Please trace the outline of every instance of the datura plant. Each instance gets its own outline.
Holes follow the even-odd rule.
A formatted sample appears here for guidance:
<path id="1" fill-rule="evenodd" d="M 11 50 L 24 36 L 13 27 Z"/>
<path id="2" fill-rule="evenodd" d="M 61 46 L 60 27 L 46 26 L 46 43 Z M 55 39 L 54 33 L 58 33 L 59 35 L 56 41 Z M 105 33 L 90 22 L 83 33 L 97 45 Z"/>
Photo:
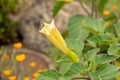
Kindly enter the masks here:
<path id="1" fill-rule="evenodd" d="M 54 19 L 50 24 L 44 23 L 44 27 L 38 32 L 40 32 L 46 36 L 58 49 L 62 51 L 65 55 L 55 62 L 59 64 L 59 68 L 56 69 L 58 70 L 48 70 L 44 72 L 39 72 L 38 74 L 37 80 L 120 80 L 120 21 L 118 20 L 114 23 L 108 27 L 107 23 L 106 25 L 106 20 L 103 18 L 96 19 L 94 15 L 94 17 L 90 15 L 86 16 L 79 15 L 75 15 L 68 20 L 67 30 L 64 32 L 67 33 L 68 39 L 67 36 L 65 41 L 56 27 L 54 21 Z M 58 0 L 53 9 L 53 17 L 57 14 L 64 4 L 69 2 L 65 2 L 67 1 L 75 1 L 75 0 L 62 0 Z M 92 3 L 96 1 L 98 5 L 98 9 L 100 8 L 99 12 L 102 13 L 103 11 L 103 9 L 107 0 L 93 0 Z M 80 0 L 76 0 L 76 1 L 78 1 L 82 2 Z M 105 3 L 104 4 L 104 5 L 101 4 Z M 97 4 L 96 6 L 94 7 L 97 7 Z M 93 6 L 92 9 L 94 6 L 94 4 Z"/>
<path id="2" fill-rule="evenodd" d="M 79 15 L 77 15 L 70 18 L 68 25 L 68 29 L 69 39 L 65 42 L 63 38 L 58 30 L 55 25 L 54 20 L 52 20 L 52 22 L 50 24 L 44 23 L 44 27 L 38 32 L 40 32 L 46 36 L 58 49 L 62 51 L 65 55 L 58 60 L 57 63 L 62 63 L 60 66 L 59 70 L 49 70 L 44 72 L 40 72 L 38 77 L 37 80 L 80 80 L 120 80 L 116 78 L 120 75 L 119 68 L 120 70 L 120 67 L 115 64 L 119 62 L 120 52 L 120 48 L 119 44 L 120 38 L 120 22 L 118 21 L 113 27 L 116 33 L 115 35 L 114 32 L 109 32 L 105 30 L 109 27 L 107 27 L 103 19 L 99 19 L 97 20 L 90 16 L 86 17 Z"/>

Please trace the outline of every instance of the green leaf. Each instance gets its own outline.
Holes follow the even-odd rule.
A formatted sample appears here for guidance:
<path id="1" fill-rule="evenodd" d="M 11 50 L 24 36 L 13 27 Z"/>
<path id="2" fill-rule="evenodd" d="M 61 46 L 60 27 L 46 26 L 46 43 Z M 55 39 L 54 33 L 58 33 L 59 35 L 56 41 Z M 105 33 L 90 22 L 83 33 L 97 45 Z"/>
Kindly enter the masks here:
<path id="1" fill-rule="evenodd" d="M 68 37 L 69 33 L 68 35 L 68 30 L 65 30 L 62 34 L 62 36 L 64 39 Z"/>
<path id="2" fill-rule="evenodd" d="M 91 71 L 95 70 L 95 57 L 97 53 L 97 51 L 98 53 L 100 49 L 98 48 L 90 50 L 85 54 L 85 59 L 86 61 L 90 61 L 89 68 L 90 72 Z"/>
<path id="3" fill-rule="evenodd" d="M 93 71 L 91 74 L 91 76 L 92 80 L 102 80 L 100 76 L 97 72 L 98 71 Z"/>
<path id="4" fill-rule="evenodd" d="M 82 73 L 83 72 L 86 70 L 85 66 L 81 63 L 76 63 L 72 64 L 73 65 L 69 68 L 68 72 L 66 72 L 63 76 L 58 79 L 62 80 L 71 80 L 71 78 L 72 78 L 78 74 Z"/>
<path id="5" fill-rule="evenodd" d="M 94 71 L 95 69 L 95 58 L 92 58 L 90 62 L 89 69 L 90 71 Z"/>
<path id="6" fill-rule="evenodd" d="M 119 43 L 115 44 L 111 44 L 108 50 L 108 54 L 111 55 L 119 56 L 120 58 L 120 48 Z"/>
<path id="7" fill-rule="evenodd" d="M 92 60 L 96 55 L 97 51 L 98 53 L 100 49 L 98 48 L 90 50 L 85 54 L 85 60 L 88 61 Z"/>
<path id="8" fill-rule="evenodd" d="M 117 17 L 115 13 L 111 12 L 111 14 L 109 16 L 105 17 L 104 18 L 105 21 L 111 21 L 117 19 Z"/>
<path id="9" fill-rule="evenodd" d="M 120 68 L 114 65 L 108 64 L 105 65 L 104 65 L 97 70 L 92 72 L 91 75 L 92 75 L 92 79 L 95 80 L 114 80 L 116 76 L 119 72 L 118 69 Z"/>
<path id="10" fill-rule="evenodd" d="M 100 35 L 96 35 L 92 37 L 91 37 L 86 41 L 96 43 L 108 44 L 112 42 L 112 38 L 108 35 L 107 34 L 104 34 Z"/>
<path id="11" fill-rule="evenodd" d="M 49 71 L 41 72 L 40 72 L 38 77 L 37 80 L 58 80 L 58 79 L 61 75 L 54 70 L 47 70 Z"/>
<path id="12" fill-rule="evenodd" d="M 87 38 L 88 34 L 88 30 L 87 32 L 84 28 L 83 30 L 83 24 L 87 24 L 86 23 L 85 19 L 86 21 L 86 17 L 79 15 L 75 15 L 77 16 L 74 16 L 69 19 L 68 26 L 68 32 L 70 37 L 74 39 L 80 39 L 78 40 L 83 41 Z M 91 20 L 91 17 L 88 18 Z M 83 34 L 84 34 L 84 35 L 83 36 Z"/>
<path id="13" fill-rule="evenodd" d="M 54 5 L 53 10 L 53 17 L 56 16 L 56 15 L 63 6 L 64 6 L 65 2 L 61 1 L 56 1 L 58 2 Z"/>
<path id="14" fill-rule="evenodd" d="M 66 41 L 70 49 L 74 51 L 79 55 L 81 54 L 84 47 L 84 43 L 77 39 L 71 39 Z"/>
<path id="15" fill-rule="evenodd" d="M 63 75 L 64 74 L 67 72 L 72 64 L 73 63 L 67 62 L 62 62 L 59 67 L 59 73 Z"/>
<path id="16" fill-rule="evenodd" d="M 100 54 L 96 56 L 95 59 L 96 65 L 108 63 L 114 61 L 112 60 L 116 60 L 118 57 L 112 55 L 104 54 Z"/>
<path id="17" fill-rule="evenodd" d="M 2 23 L 2 13 L 0 13 L 0 23 Z"/>
<path id="18" fill-rule="evenodd" d="M 115 29 L 118 36 L 120 36 L 120 21 L 118 21 L 114 26 Z"/>
<path id="19" fill-rule="evenodd" d="M 108 80 L 114 77 L 116 77 L 116 76 L 118 72 L 119 67 L 109 64 L 107 64 L 103 66 L 98 70 L 98 73 L 101 77 L 103 80 Z"/>
<path id="20" fill-rule="evenodd" d="M 66 56 L 61 57 L 59 60 L 55 61 L 57 62 L 69 62 L 70 60 L 70 58 Z"/>
<path id="21" fill-rule="evenodd" d="M 98 9 L 99 12 L 102 13 L 103 13 L 104 8 L 107 2 L 107 0 L 99 0 Z"/>
<path id="22" fill-rule="evenodd" d="M 92 33 L 97 34 L 104 33 L 104 31 L 106 27 L 105 21 L 103 19 L 99 19 L 97 20 L 90 16 L 86 17 L 80 15 L 76 15 L 76 16 L 71 17 L 68 24 L 68 31 L 70 35 L 70 37 L 74 38 L 75 40 L 76 38 L 82 40 L 80 41 L 84 41 L 88 35 L 88 31 Z"/>
<path id="23" fill-rule="evenodd" d="M 92 20 L 92 19 L 88 21 L 86 21 L 86 24 L 84 26 L 88 31 L 94 34 L 100 34 L 104 33 L 106 26 L 105 21 L 102 19 L 94 20 L 96 19 Z"/>

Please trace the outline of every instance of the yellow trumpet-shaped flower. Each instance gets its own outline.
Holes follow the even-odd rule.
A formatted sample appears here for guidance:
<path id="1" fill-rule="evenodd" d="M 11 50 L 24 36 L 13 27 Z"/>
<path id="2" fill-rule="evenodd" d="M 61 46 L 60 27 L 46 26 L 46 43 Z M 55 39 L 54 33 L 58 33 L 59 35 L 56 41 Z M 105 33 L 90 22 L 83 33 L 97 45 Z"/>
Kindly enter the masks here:
<path id="1" fill-rule="evenodd" d="M 71 57 L 69 58 L 75 62 L 78 62 L 79 60 L 75 52 L 74 52 L 68 48 L 63 38 L 60 33 L 56 27 L 54 23 L 54 19 L 51 24 L 49 24 L 45 23 L 43 29 L 38 32 L 40 32 L 46 36 L 54 45 L 69 57 Z"/>

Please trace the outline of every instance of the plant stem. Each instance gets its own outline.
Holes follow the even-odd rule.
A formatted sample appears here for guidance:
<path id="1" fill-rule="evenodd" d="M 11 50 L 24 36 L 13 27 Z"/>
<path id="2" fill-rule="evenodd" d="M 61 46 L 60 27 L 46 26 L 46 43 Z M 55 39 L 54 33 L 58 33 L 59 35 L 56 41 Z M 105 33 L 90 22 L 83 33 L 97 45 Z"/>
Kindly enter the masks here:
<path id="1" fill-rule="evenodd" d="M 92 12 L 91 10 L 91 15 L 94 16 L 94 1 L 92 0 L 92 10 L 91 8 Z"/>
<path id="2" fill-rule="evenodd" d="M 90 78 L 88 77 L 75 77 L 77 78 L 73 78 L 70 80 L 74 80 L 81 79 L 90 80 Z"/>

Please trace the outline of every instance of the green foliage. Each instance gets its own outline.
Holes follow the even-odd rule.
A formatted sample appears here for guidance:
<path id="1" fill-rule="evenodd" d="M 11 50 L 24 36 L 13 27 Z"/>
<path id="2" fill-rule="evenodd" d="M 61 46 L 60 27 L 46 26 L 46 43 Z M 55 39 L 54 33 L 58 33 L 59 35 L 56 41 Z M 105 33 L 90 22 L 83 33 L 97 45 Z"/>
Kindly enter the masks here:
<path id="1" fill-rule="evenodd" d="M 100 54 L 95 57 L 95 61 L 96 67 L 98 65 L 102 65 L 113 61 L 117 59 L 118 57 L 112 55 L 104 54 Z"/>
<path id="2" fill-rule="evenodd" d="M 54 5 L 53 12 L 53 17 L 56 16 L 56 15 L 65 3 L 66 2 L 60 1 L 59 1 Z"/>
<path id="3" fill-rule="evenodd" d="M 97 52 L 99 52 L 100 49 L 98 48 L 90 50 L 85 54 L 85 60 L 88 61 L 92 60 L 95 56 Z"/>
<path id="4" fill-rule="evenodd" d="M 111 44 L 108 50 L 108 54 L 111 55 L 120 56 L 120 48 L 119 43 L 115 44 Z"/>
<path id="5" fill-rule="evenodd" d="M 66 42 L 70 49 L 76 52 L 80 59 L 80 62 L 78 63 L 71 63 L 70 59 L 66 56 L 63 57 L 58 60 L 57 62 L 61 63 L 65 62 L 63 63 L 65 64 L 60 67 L 59 77 L 58 77 L 52 80 L 70 80 L 76 77 L 81 77 L 81 76 L 86 78 L 86 77 L 91 79 L 94 80 L 114 80 L 119 71 L 118 70 L 120 67 L 118 67 L 112 64 L 109 64 L 113 61 L 119 58 L 120 48 L 118 44 L 119 39 L 116 39 L 119 37 L 115 36 L 112 36 L 111 33 L 105 31 L 106 25 L 105 27 L 105 22 L 101 19 L 96 20 L 90 16 L 86 17 L 80 15 L 74 16 L 71 19 L 70 17 L 68 28 L 68 32 L 70 36 L 71 39 L 67 40 Z M 40 75 L 38 75 L 43 77 L 38 77 L 38 80 L 46 79 L 47 80 L 49 75 L 50 75 L 49 72 L 45 71 L 47 72 L 39 73 Z M 106 52 L 102 53 L 101 52 L 101 47 L 105 45 L 107 45 L 110 47 L 106 48 Z M 88 44 L 92 49 L 85 49 Z M 94 46 L 90 43 L 94 43 L 96 46 L 92 47 Z M 78 32 L 80 32 L 81 31 L 84 30 L 82 34 Z M 65 65 L 69 65 L 68 67 L 64 68 L 65 66 Z M 114 26 L 118 26 L 119 21 L 118 23 Z M 46 75 L 42 75 L 44 73 L 46 73 Z M 58 73 L 53 74 L 56 75 L 58 75 Z M 116 31 L 118 30 L 120 29 L 116 29 Z M 86 37 L 86 33 L 87 31 L 87 35 Z M 55 77 L 50 76 L 53 78 Z"/>
<path id="6" fill-rule="evenodd" d="M 79 55 L 81 54 L 84 47 L 84 42 L 83 44 L 80 40 L 76 39 L 71 39 L 67 41 L 67 44 L 70 49 L 74 51 Z M 78 46 L 79 46 L 79 47 L 78 48 Z"/>
<path id="7" fill-rule="evenodd" d="M 16 22 L 12 22 L 9 17 L 10 12 L 11 13 L 15 13 L 18 9 L 18 0 L 0 0 L 0 39 L 4 39 L 10 37 L 8 38 L 13 38 L 13 40 L 16 36 L 15 28 L 16 24 Z"/>
<path id="8" fill-rule="evenodd" d="M 120 36 L 120 21 L 119 21 L 114 25 L 115 31 L 116 29 L 117 36 Z"/>
<path id="9" fill-rule="evenodd" d="M 119 71 L 118 72 L 119 67 L 109 64 L 108 64 L 101 66 L 98 70 L 91 72 L 92 80 L 116 80 L 116 75 L 117 75 Z"/>
<path id="10" fill-rule="evenodd" d="M 99 0 L 98 9 L 99 12 L 102 13 L 106 4 L 108 0 Z"/>
<path id="11" fill-rule="evenodd" d="M 72 64 L 68 71 L 58 79 L 63 80 L 70 80 L 74 77 L 81 73 L 83 73 L 86 69 L 84 65 L 85 64 L 79 63 L 76 63 Z"/>
<path id="12" fill-rule="evenodd" d="M 80 15 L 77 15 L 71 18 L 70 19 L 68 25 L 68 32 L 70 37 L 76 39 L 80 39 L 80 41 L 84 41 L 88 35 L 88 31 L 87 31 L 83 28 L 82 28 L 85 23 L 85 22 L 86 21 L 84 20 L 88 21 L 92 18 L 90 17 L 87 18 L 89 20 L 86 20 L 86 18 L 84 17 Z M 83 34 L 84 34 L 84 35 L 83 36 Z"/>
<path id="13" fill-rule="evenodd" d="M 98 43 L 108 44 L 112 42 L 112 38 L 107 34 L 103 34 L 95 36 L 89 38 L 88 40 L 89 42 Z"/>
<path id="14" fill-rule="evenodd" d="M 39 78 L 38 76 L 37 80 L 58 80 L 58 79 L 61 75 L 54 70 L 47 70 L 49 71 L 39 73 Z"/>
<path id="15" fill-rule="evenodd" d="M 93 18 L 96 16 L 87 15 L 86 17 L 81 15 L 75 15 L 69 19 L 68 24 L 68 29 L 66 34 L 68 35 L 69 39 L 66 40 L 66 42 L 69 48 L 75 52 L 77 52 L 76 53 L 80 59 L 81 60 L 77 63 L 71 62 L 69 58 L 66 56 L 61 57 L 58 61 L 55 62 L 60 63 L 61 63 L 60 70 L 57 70 L 59 71 L 50 74 L 50 72 L 48 71 L 40 73 L 39 72 L 39 76 L 37 80 L 47 80 L 49 76 L 49 78 L 49 80 L 76 80 L 76 79 L 80 80 L 84 79 L 85 80 L 116 80 L 116 76 L 118 75 L 120 67 L 114 64 L 116 60 L 120 58 L 120 43 L 119 45 L 120 37 L 120 22 L 119 20 L 116 24 L 112 24 L 110 28 L 114 30 L 108 30 L 109 27 L 106 26 L 106 22 L 104 21 L 112 20 L 116 20 L 116 15 L 114 14 L 110 14 L 110 16 L 104 17 L 97 19 Z M 95 6 L 100 15 L 99 14 L 100 18 L 102 14 L 108 1 L 106 0 L 93 0 L 94 3 L 99 4 Z M 56 5 L 61 7 L 57 8 L 59 7 L 54 7 L 54 11 L 53 10 L 54 17 L 63 5 L 60 4 Z M 43 73 L 46 73 L 46 75 L 43 75 Z M 56 78 L 54 77 L 56 75 L 58 76 Z M 53 74 L 54 76 L 52 76 L 49 75 Z M 56 8 L 57 11 L 55 11 Z M 51 77 L 53 78 L 51 79 L 50 79 Z M 83 2 L 85 2 L 84 0 Z M 52 72 L 52 70 L 50 71 Z M 65 3 L 64 4 L 65 6 Z"/>

